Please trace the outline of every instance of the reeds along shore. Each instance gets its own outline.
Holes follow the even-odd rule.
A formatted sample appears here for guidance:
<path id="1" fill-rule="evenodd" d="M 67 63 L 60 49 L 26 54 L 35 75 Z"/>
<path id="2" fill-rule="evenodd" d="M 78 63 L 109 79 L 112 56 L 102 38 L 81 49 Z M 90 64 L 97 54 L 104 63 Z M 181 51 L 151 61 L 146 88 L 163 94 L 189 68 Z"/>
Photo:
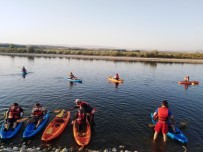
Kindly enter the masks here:
<path id="1" fill-rule="evenodd" d="M 54 57 L 68 58 L 79 59 L 83 59 L 90 60 L 88 59 L 101 60 L 115 61 L 132 62 L 152 62 L 169 63 L 182 63 L 199 64 L 203 64 L 203 59 L 187 59 L 169 58 L 160 58 L 152 57 L 154 58 L 146 57 L 138 57 L 114 56 L 105 56 L 87 55 L 75 55 L 69 54 L 71 55 L 65 54 L 51 54 L 27 53 L 16 53 L 0 52 L 0 55 L 13 56 L 31 57 L 51 57 L 56 58 Z"/>

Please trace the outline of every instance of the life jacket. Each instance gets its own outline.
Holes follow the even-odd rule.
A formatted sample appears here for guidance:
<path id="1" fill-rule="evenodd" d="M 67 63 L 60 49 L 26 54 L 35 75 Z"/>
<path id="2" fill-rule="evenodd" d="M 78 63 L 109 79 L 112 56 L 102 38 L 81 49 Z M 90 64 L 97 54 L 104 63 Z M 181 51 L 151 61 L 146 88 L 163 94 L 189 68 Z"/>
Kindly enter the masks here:
<path id="1" fill-rule="evenodd" d="M 92 109 L 92 107 L 86 102 L 81 102 L 79 106 L 80 108 L 84 108 L 85 112 L 87 113 L 91 113 Z"/>
<path id="2" fill-rule="evenodd" d="M 20 107 L 12 106 L 11 108 L 10 106 L 8 118 L 15 118 L 16 119 L 20 117 Z"/>
<path id="3" fill-rule="evenodd" d="M 79 108 L 77 115 L 77 123 L 80 124 L 78 125 L 83 124 L 85 117 L 85 113 L 80 111 L 80 110 Z"/>
<path id="4" fill-rule="evenodd" d="M 40 107 L 36 107 L 36 105 L 33 109 L 33 114 L 36 118 L 37 117 L 43 116 L 43 111 L 41 105 Z"/>
<path id="5" fill-rule="evenodd" d="M 168 108 L 164 107 L 160 107 L 159 109 L 158 107 L 158 121 L 161 122 L 166 122 L 168 119 L 168 115 L 169 111 Z"/>
<path id="6" fill-rule="evenodd" d="M 117 73 L 115 79 L 118 80 L 119 80 L 119 75 Z"/>

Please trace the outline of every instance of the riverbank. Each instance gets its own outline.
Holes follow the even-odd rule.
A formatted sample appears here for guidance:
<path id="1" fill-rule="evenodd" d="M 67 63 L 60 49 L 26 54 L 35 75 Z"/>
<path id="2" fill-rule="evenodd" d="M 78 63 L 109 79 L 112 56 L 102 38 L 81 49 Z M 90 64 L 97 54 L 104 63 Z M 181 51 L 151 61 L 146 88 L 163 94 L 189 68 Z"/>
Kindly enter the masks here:
<path id="1" fill-rule="evenodd" d="M 119 151 L 126 152 L 138 152 L 137 150 L 133 151 L 126 150 L 125 146 L 122 145 L 116 148 L 115 147 L 111 148 L 107 148 L 98 150 L 93 150 L 83 147 L 79 147 L 81 148 L 76 149 L 72 147 L 68 148 L 64 147 L 53 147 L 50 145 L 49 144 L 45 145 L 41 145 L 37 147 L 30 147 L 26 145 L 26 143 L 21 144 L 23 145 L 13 145 L 11 142 L 8 146 L 2 145 L 0 147 L 0 152 L 76 152 L 80 151 L 91 152 L 115 152 Z"/>
<path id="2" fill-rule="evenodd" d="M 114 61 L 131 62 L 151 62 L 168 63 L 182 63 L 199 64 L 203 64 L 203 60 L 201 59 L 183 59 L 165 58 L 150 58 L 132 57 L 124 57 L 106 56 L 96 56 L 78 55 L 73 55 L 55 54 L 44 54 L 26 53 L 4 53 L 0 52 L 0 55 L 13 56 L 31 57 L 46 57 L 57 58 L 55 57 L 64 58 L 77 59 L 94 60 L 101 60 Z"/>

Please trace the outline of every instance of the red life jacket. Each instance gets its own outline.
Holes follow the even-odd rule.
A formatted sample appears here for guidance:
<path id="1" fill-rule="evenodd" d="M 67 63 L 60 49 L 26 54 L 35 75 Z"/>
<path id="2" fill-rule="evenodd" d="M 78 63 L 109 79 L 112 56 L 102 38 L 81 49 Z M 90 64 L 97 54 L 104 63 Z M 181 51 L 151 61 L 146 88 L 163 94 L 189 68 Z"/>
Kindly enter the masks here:
<path id="1" fill-rule="evenodd" d="M 120 75 L 116 74 L 116 80 L 119 80 L 119 76 Z"/>
<path id="2" fill-rule="evenodd" d="M 159 109 L 158 107 L 158 121 L 161 122 L 166 122 L 168 119 L 168 115 L 169 111 L 168 108 L 164 107 L 160 107 Z"/>
<path id="3" fill-rule="evenodd" d="M 8 118 L 15 118 L 16 119 L 20 117 L 20 107 L 12 106 L 12 108 L 11 106 L 9 110 L 9 114 Z"/>
<path id="4" fill-rule="evenodd" d="M 43 115 L 42 107 L 34 107 L 33 110 L 33 115 L 36 117 L 44 116 Z"/>
<path id="5" fill-rule="evenodd" d="M 85 113 L 83 113 L 79 110 L 78 109 L 78 113 L 77 116 L 78 114 L 77 119 L 77 123 L 79 124 L 83 124 L 83 122 L 85 117 Z"/>

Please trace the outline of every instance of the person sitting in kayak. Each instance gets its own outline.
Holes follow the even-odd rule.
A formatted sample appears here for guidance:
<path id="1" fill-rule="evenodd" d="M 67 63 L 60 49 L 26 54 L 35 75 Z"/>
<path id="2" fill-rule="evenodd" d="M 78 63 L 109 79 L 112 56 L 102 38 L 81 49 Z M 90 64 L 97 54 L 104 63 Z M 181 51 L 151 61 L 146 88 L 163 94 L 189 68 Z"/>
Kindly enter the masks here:
<path id="1" fill-rule="evenodd" d="M 73 125 L 73 121 L 76 120 L 77 128 L 79 136 L 80 135 L 85 135 L 86 129 L 86 113 L 84 109 L 85 108 L 80 107 L 77 111 L 76 115 L 72 122 Z"/>
<path id="2" fill-rule="evenodd" d="M 94 114 L 95 110 L 86 102 L 79 100 L 81 99 L 76 99 L 75 101 L 76 107 L 73 108 L 82 108 L 86 111 L 84 112 L 88 114 L 87 115 L 88 121 L 94 125 L 95 125 L 94 118 Z"/>
<path id="3" fill-rule="evenodd" d="M 76 80 L 78 78 L 74 76 L 72 72 L 70 72 L 69 77 L 71 79 Z"/>
<path id="4" fill-rule="evenodd" d="M 184 79 L 184 81 L 189 82 L 189 76 L 186 76 Z"/>
<path id="5" fill-rule="evenodd" d="M 14 130 L 17 125 L 17 121 L 20 117 L 21 119 L 24 113 L 23 110 L 18 104 L 19 103 L 14 103 L 9 109 L 6 113 L 5 121 L 6 119 L 5 127 L 4 131 L 7 131 L 9 128 L 11 124 L 12 126 L 12 130 Z"/>
<path id="6" fill-rule="evenodd" d="M 38 103 L 36 104 L 35 105 L 32 110 L 32 114 L 31 115 L 32 119 L 29 120 L 28 123 L 32 122 L 36 123 L 36 125 L 34 129 L 37 129 L 41 122 L 42 122 L 43 118 L 43 116 L 47 113 L 47 109 Z"/>
<path id="7" fill-rule="evenodd" d="M 22 71 L 23 73 L 27 73 L 27 71 L 23 65 Z"/>
<path id="8" fill-rule="evenodd" d="M 165 99 L 163 102 L 162 100 L 162 104 L 161 107 L 157 108 L 153 115 L 155 120 L 157 120 L 157 122 L 154 129 L 155 133 L 154 134 L 154 138 L 152 139 L 156 140 L 159 133 L 160 132 L 162 131 L 164 143 L 165 142 L 167 141 L 167 136 L 169 125 L 171 126 L 174 133 L 176 133 L 175 126 L 174 127 L 175 122 L 174 118 L 171 112 L 168 107 L 168 103 Z M 169 118 L 174 122 L 172 123 L 174 124 L 169 124 Z"/>
<path id="9" fill-rule="evenodd" d="M 118 73 L 116 73 L 116 74 L 113 78 L 117 80 L 119 80 L 120 79 Z"/>

